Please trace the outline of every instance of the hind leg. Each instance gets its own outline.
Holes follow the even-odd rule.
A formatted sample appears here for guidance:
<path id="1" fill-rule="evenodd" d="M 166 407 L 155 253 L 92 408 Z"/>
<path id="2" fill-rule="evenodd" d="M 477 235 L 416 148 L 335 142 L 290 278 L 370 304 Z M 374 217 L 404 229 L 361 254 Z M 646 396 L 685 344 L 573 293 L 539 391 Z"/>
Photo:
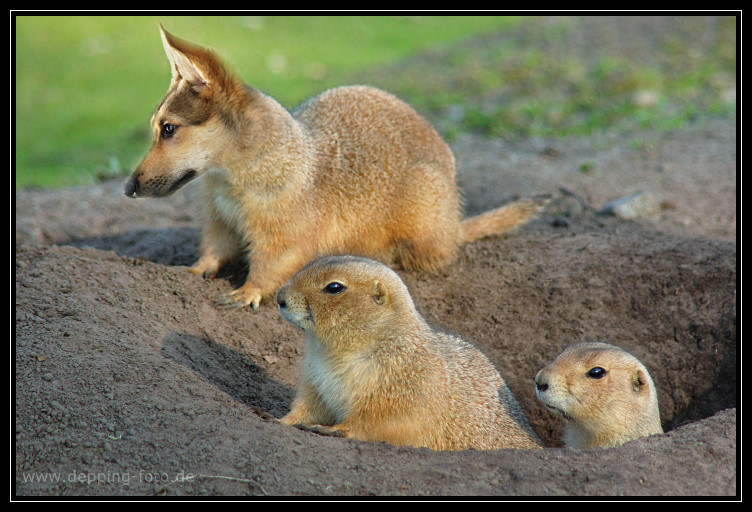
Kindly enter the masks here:
<path id="1" fill-rule="evenodd" d="M 393 238 L 396 242 L 393 253 L 395 262 L 406 269 L 425 270 L 434 270 L 448 264 L 454 259 L 459 245 L 460 236 L 461 205 L 454 174 L 453 159 L 450 152 L 445 160 L 427 162 L 414 166 L 410 173 L 413 177 L 403 189 L 401 211 L 395 218 L 397 226 L 392 230 Z"/>
<path id="2" fill-rule="evenodd" d="M 455 189 L 438 192 L 434 201 L 423 201 L 417 204 L 413 203 L 400 218 L 404 220 L 396 231 L 394 254 L 395 263 L 406 269 L 417 270 L 435 270 L 452 262 L 456 255 L 460 238 L 460 210 Z"/>
<path id="3" fill-rule="evenodd" d="M 396 245 L 394 253 L 394 261 L 399 267 L 409 270 L 435 270 L 451 263 L 455 257 L 458 248 L 457 237 L 445 229 L 436 228 L 433 232 L 426 232 L 420 235 L 400 240 Z"/>

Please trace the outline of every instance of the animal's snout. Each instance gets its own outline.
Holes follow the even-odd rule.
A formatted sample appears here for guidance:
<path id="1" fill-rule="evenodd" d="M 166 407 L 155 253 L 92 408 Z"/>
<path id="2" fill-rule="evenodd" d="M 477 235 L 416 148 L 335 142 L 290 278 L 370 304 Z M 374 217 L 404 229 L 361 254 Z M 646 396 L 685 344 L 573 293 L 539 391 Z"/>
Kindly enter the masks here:
<path id="1" fill-rule="evenodd" d="M 133 175 L 127 180 L 124 186 L 124 194 L 129 197 L 135 198 L 138 195 L 139 185 L 135 175 Z"/>
<path id="2" fill-rule="evenodd" d="M 276 295 L 276 301 L 280 310 L 287 308 L 287 301 L 286 299 L 287 295 L 286 290 L 288 289 L 285 287 L 281 287 L 278 291 Z"/>
<path id="3" fill-rule="evenodd" d="M 535 379 L 536 387 L 537 391 L 541 392 L 545 392 L 549 387 L 548 379 L 547 379 L 539 372 Z"/>

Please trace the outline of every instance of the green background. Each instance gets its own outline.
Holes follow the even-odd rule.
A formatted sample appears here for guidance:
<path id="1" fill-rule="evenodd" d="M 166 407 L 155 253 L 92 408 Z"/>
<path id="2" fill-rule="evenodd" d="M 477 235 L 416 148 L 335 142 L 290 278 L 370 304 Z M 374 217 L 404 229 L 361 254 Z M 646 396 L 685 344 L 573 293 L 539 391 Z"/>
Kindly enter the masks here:
<path id="1" fill-rule="evenodd" d="M 170 72 L 157 28 L 161 21 L 172 34 L 212 48 L 246 81 L 291 108 L 316 92 L 347 83 L 369 83 L 397 94 L 429 118 L 448 139 L 467 131 L 490 137 L 579 136 L 606 129 L 625 131 L 644 128 L 673 129 L 708 115 L 733 115 L 736 106 L 726 98 L 736 83 L 736 18 L 722 18 L 716 37 L 699 47 L 692 37 L 695 19 L 687 18 L 685 30 L 660 42 L 656 58 L 634 55 L 605 54 L 596 58 L 570 53 L 558 43 L 568 30 L 566 22 L 542 23 L 540 18 L 485 16 L 325 16 L 241 17 L 173 16 L 20 16 L 13 17 L 15 36 L 15 183 L 18 187 L 56 187 L 91 184 L 98 179 L 128 175 L 150 144 L 149 116 L 169 86 Z M 634 99 L 640 94 L 652 99 L 649 109 Z M 416 55 L 427 56 L 421 66 L 411 65 Z"/>

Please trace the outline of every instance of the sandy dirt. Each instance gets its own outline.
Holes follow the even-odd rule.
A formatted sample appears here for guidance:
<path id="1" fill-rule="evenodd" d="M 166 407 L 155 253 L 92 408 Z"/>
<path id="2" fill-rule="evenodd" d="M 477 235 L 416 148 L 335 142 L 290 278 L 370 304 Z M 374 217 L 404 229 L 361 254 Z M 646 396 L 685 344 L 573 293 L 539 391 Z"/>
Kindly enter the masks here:
<path id="1" fill-rule="evenodd" d="M 452 142 L 467 213 L 472 215 L 522 196 L 548 192 L 553 198 L 543 216 L 508 236 L 489 238 L 463 247 L 456 262 L 438 273 L 400 272 L 423 315 L 434 325 L 462 336 L 486 353 L 505 378 L 548 448 L 537 451 L 440 452 L 321 436 L 269 421 L 289 411 L 304 347 L 303 334 L 282 320 L 273 304 L 264 303 L 258 311 L 214 308 L 213 297 L 242 283 L 247 269 L 238 262 L 210 281 L 186 272 L 198 255 L 199 223 L 191 185 L 165 200 L 131 200 L 122 195 L 123 180 L 67 190 L 17 192 L 15 208 L 15 466 L 15 496 L 214 496 L 602 496 L 737 497 L 738 380 L 736 120 L 719 120 L 670 132 L 641 134 L 651 150 L 634 149 L 627 138 L 506 141 L 463 136 Z M 562 422 L 542 408 L 535 398 L 533 377 L 571 342 L 600 340 L 628 349 L 647 366 L 656 384 L 665 434 L 633 441 L 617 448 L 581 451 L 561 448 Z M 631 220 L 597 213 L 605 203 L 643 190 L 658 206 L 652 214 Z M 593 162 L 593 172 L 582 173 L 582 161 Z"/>

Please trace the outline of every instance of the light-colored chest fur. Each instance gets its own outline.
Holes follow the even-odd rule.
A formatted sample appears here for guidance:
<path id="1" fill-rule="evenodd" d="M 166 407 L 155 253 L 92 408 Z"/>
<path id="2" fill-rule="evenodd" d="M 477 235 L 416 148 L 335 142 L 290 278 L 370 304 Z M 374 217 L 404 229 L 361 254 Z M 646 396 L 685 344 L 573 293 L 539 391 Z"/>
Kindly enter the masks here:
<path id="1" fill-rule="evenodd" d="M 224 222 L 240 233 L 247 220 L 247 210 L 244 206 L 245 201 L 243 197 L 233 193 L 229 187 L 217 187 L 213 196 L 213 206 L 216 211 Z"/>
<path id="2" fill-rule="evenodd" d="M 290 223 L 290 212 L 299 217 L 298 207 L 301 197 L 314 197 L 308 173 L 299 167 L 300 172 L 279 172 L 272 178 L 257 178 L 236 183 L 231 176 L 231 171 L 215 166 L 202 178 L 204 199 L 209 203 L 210 211 L 217 216 L 229 227 L 245 238 L 258 236 L 267 231 L 272 232 Z M 268 169 L 261 167 L 252 172 L 260 176 L 273 174 Z M 316 218 L 315 212 L 311 211 L 306 216 L 306 221 Z"/>
<path id="3" fill-rule="evenodd" d="M 228 177 L 228 171 L 221 168 L 214 168 L 208 172 L 204 179 L 204 199 L 209 202 L 210 211 L 217 215 L 223 222 L 237 233 L 243 235 L 247 234 L 252 227 L 252 220 L 273 210 L 267 203 L 275 199 L 259 193 L 251 189 L 244 190 L 232 185 Z"/>
<path id="4" fill-rule="evenodd" d="M 360 395 L 372 388 L 377 373 L 373 364 L 367 354 L 352 353 L 341 357 L 333 358 L 327 355 L 325 351 L 318 342 L 311 340 L 308 344 L 303 366 L 304 378 L 316 391 L 327 408 L 335 418 L 336 423 L 342 422 L 353 410 L 357 405 Z M 354 391 L 360 390 L 361 394 Z"/>

